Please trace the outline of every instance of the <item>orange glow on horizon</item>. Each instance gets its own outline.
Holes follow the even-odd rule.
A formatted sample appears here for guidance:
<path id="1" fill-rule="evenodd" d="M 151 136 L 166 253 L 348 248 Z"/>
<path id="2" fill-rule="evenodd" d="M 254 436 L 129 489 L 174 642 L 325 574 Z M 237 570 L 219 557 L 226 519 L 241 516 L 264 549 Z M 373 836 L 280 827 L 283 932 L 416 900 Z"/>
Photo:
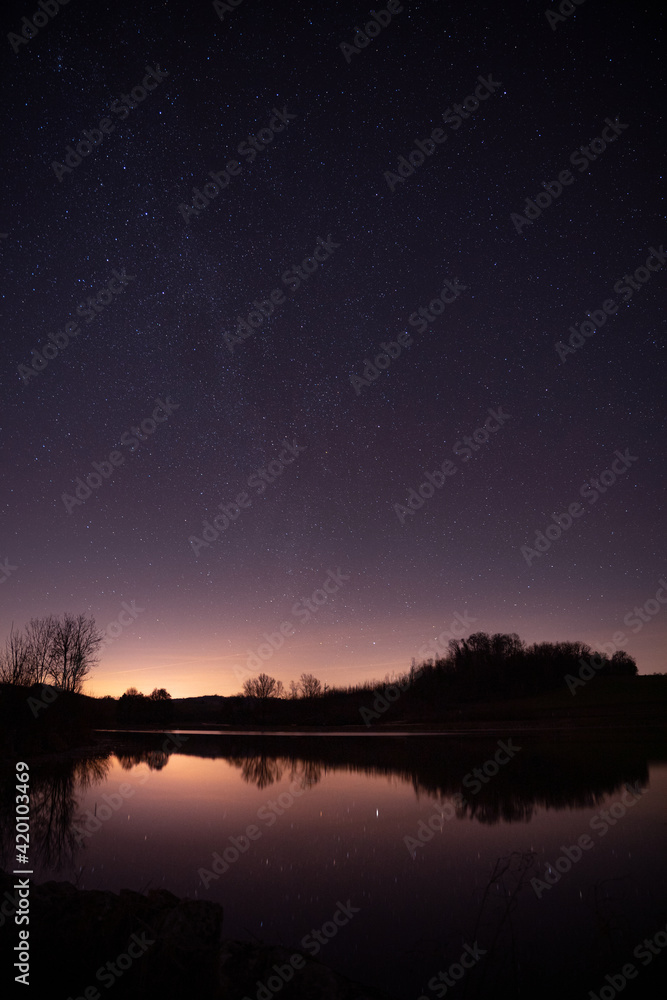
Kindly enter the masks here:
<path id="1" fill-rule="evenodd" d="M 210 695 L 230 696 L 241 693 L 244 678 L 263 671 L 282 681 L 286 688 L 304 672 L 313 674 L 331 687 L 351 685 L 407 672 L 414 656 L 421 663 L 419 651 L 451 628 L 453 613 L 438 620 L 436 616 L 409 620 L 397 627 L 394 621 L 354 628 L 350 624 L 304 629 L 285 640 L 282 646 L 263 659 L 256 654 L 261 646 L 265 654 L 271 650 L 264 637 L 275 634 L 275 628 L 255 635 L 251 644 L 246 636 L 221 642 L 208 636 L 197 645 L 188 637 L 156 635 L 154 642 L 128 634 L 106 649 L 83 689 L 88 695 L 119 697 L 131 686 L 148 695 L 155 688 L 166 688 L 174 699 Z M 496 614 L 477 619 L 465 632 L 517 632 L 526 642 L 580 639 L 598 649 L 623 625 L 611 616 L 607 627 L 600 626 L 592 633 L 585 625 L 591 612 L 581 609 L 574 615 L 516 615 Z M 640 675 L 665 671 L 662 649 L 667 645 L 667 614 L 664 622 L 658 619 L 636 635 L 627 634 L 622 647 L 636 659 Z"/>

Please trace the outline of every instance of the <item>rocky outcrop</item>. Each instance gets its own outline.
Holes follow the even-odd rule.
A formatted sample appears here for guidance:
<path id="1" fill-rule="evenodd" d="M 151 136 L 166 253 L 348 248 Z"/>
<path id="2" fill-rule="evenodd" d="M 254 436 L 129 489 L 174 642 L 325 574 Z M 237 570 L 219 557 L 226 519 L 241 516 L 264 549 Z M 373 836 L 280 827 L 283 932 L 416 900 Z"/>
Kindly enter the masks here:
<path id="1" fill-rule="evenodd" d="M 282 979 L 275 970 L 288 967 L 294 950 L 223 939 L 223 907 L 212 902 L 180 899 L 166 890 L 150 890 L 145 894 L 124 890 L 117 894 L 100 890 L 79 890 L 69 882 L 30 883 L 29 922 L 30 982 L 33 996 L 59 996 L 66 1000 L 99 1000 L 113 987 L 113 1000 L 174 1000 L 186 997 L 196 1000 L 268 1000 L 277 995 L 283 1000 L 390 1000 L 385 994 L 358 986 L 304 955 L 303 967 Z M 14 887 L 20 877 L 0 871 L 0 896 L 4 904 L 0 921 L 0 948 L 4 970 L 12 969 L 19 930 L 13 918 L 19 900 Z"/>

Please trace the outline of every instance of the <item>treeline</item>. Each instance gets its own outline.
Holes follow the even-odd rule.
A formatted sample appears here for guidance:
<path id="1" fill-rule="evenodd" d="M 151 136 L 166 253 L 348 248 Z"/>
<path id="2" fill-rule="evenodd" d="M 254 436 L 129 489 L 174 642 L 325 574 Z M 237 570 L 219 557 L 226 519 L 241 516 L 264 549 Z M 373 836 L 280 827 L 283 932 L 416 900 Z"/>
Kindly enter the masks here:
<path id="1" fill-rule="evenodd" d="M 292 700 L 300 698 L 318 698 L 330 690 L 327 684 L 323 685 L 313 674 L 303 673 L 298 682 L 290 681 L 289 692 L 285 690 L 282 681 L 273 678 L 264 673 L 261 673 L 255 677 L 249 677 L 243 683 L 243 696 L 253 698 L 288 698 Z"/>
<path id="2" fill-rule="evenodd" d="M 445 688 L 465 698 L 495 698 L 499 696 L 531 695 L 563 686 L 567 675 L 577 676 L 583 667 L 599 676 L 636 676 L 638 671 L 636 661 L 625 650 L 618 650 L 611 655 L 595 651 L 587 643 L 576 641 L 544 642 L 528 645 L 515 634 L 476 632 L 465 638 L 450 640 L 447 656 L 428 660 L 421 665 L 417 688 L 423 693 Z"/>
<path id="3" fill-rule="evenodd" d="M 60 691 L 77 693 L 81 691 L 84 680 L 98 660 L 98 653 L 105 634 L 98 629 L 92 616 L 80 614 L 76 616 L 67 613 L 59 617 L 52 615 L 42 618 L 32 618 L 22 631 L 12 626 L 4 647 L 0 652 L 0 683 L 26 687 L 50 683 Z"/>
<path id="4" fill-rule="evenodd" d="M 131 687 L 116 701 L 108 697 L 109 704 L 115 703 L 115 716 L 117 723 L 122 725 L 135 724 L 166 724 L 171 722 L 173 718 L 173 711 L 171 703 L 171 696 L 165 688 L 154 688 L 150 695 L 145 695 L 135 687 Z"/>
<path id="5" fill-rule="evenodd" d="M 289 695 L 281 682 L 263 673 L 244 681 L 243 697 L 253 700 L 312 698 L 323 699 L 328 703 L 376 693 L 390 687 L 424 700 L 442 699 L 472 701 L 532 695 L 563 687 L 567 676 L 577 677 L 584 666 L 590 674 L 611 677 L 636 676 L 638 671 L 635 660 L 625 651 L 619 650 L 610 655 L 596 651 L 586 643 L 577 641 L 547 642 L 527 644 L 516 634 L 476 632 L 466 638 L 450 640 L 446 655 L 417 664 L 414 660 L 409 671 L 386 678 L 383 682 L 369 681 L 355 685 L 329 688 L 311 674 L 302 674 L 299 684 L 291 680 Z"/>
<path id="6" fill-rule="evenodd" d="M 516 634 L 475 632 L 466 638 L 451 640 L 445 655 L 412 665 L 408 671 L 377 681 L 369 681 L 347 686 L 330 687 L 308 672 L 287 686 L 265 673 L 244 677 L 242 692 L 229 698 L 216 696 L 172 700 L 165 688 L 156 688 L 147 696 L 130 687 L 121 698 L 86 698 L 78 693 L 96 661 L 103 637 L 91 616 L 66 614 L 31 620 L 22 633 L 13 627 L 0 654 L 0 723 L 15 731 L 30 728 L 37 732 L 63 732 L 96 728 L 205 725 L 250 726 L 257 725 L 328 726 L 397 723 L 441 722 L 493 710 L 494 703 L 566 689 L 579 677 L 633 677 L 638 674 L 635 660 L 621 649 L 610 655 L 596 651 L 584 642 L 547 642 L 527 644 Z"/>

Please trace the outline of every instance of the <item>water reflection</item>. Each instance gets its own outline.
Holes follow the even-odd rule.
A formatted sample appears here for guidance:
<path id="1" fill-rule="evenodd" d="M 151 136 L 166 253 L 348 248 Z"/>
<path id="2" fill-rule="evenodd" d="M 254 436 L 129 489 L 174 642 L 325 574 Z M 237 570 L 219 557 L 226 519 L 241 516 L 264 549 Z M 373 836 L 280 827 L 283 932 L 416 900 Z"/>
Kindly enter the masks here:
<path id="1" fill-rule="evenodd" d="M 57 870 L 71 863 L 78 847 L 74 830 L 79 799 L 88 788 L 105 780 L 110 767 L 109 755 L 55 762 L 47 767 L 38 767 L 30 771 L 30 845 L 28 853 L 32 863 Z M 1 818 L 0 823 L 0 848 L 4 866 L 11 867 L 10 858 L 14 848 L 14 810 L 15 780 L 13 775 L 0 783 Z"/>
<path id="2" fill-rule="evenodd" d="M 261 790 L 281 781 L 285 773 L 291 783 L 298 782 L 299 787 L 307 790 L 320 782 L 322 775 L 322 767 L 311 761 L 269 757 L 263 754 L 247 757 L 231 757 L 226 759 L 231 765 L 240 769 L 240 776 L 244 782 L 254 785 Z"/>
<path id="3" fill-rule="evenodd" d="M 497 859 L 492 874 L 484 890 L 473 934 L 474 940 L 482 940 L 487 943 L 485 961 L 480 964 L 479 973 L 474 982 L 474 991 L 470 990 L 468 994 L 483 997 L 493 991 L 493 983 L 488 982 L 489 973 L 495 980 L 504 982 L 506 988 L 519 982 L 518 970 L 516 966 L 516 956 L 518 952 L 517 929 L 513 917 L 518 905 L 518 899 L 521 892 L 530 889 L 530 880 L 535 874 L 538 861 L 534 852 L 514 852 L 507 856 Z"/>
<path id="4" fill-rule="evenodd" d="M 470 780 L 497 746 L 490 741 L 430 738 L 404 739 L 246 737 L 202 736 L 192 735 L 176 753 L 192 757 L 223 759 L 239 771 L 240 780 L 262 791 L 286 778 L 308 791 L 319 783 L 326 771 L 365 775 L 412 786 L 418 799 L 425 795 L 443 802 L 453 799 L 456 816 L 486 825 L 505 823 L 530 823 L 536 809 L 594 808 L 628 783 L 644 788 L 648 781 L 648 749 L 636 745 L 557 742 L 546 743 L 523 736 L 515 743 L 522 749 L 487 783 Z M 77 848 L 75 828 L 81 821 L 77 806 L 87 789 L 105 780 L 114 757 L 127 773 L 143 765 L 158 773 L 169 766 L 170 753 L 159 748 L 164 736 L 145 733 L 140 746 L 134 733 L 131 746 L 116 748 L 115 752 L 36 766 L 31 773 L 31 859 L 54 872 L 73 863 Z M 0 826 L 0 848 L 6 868 L 13 846 L 14 829 L 7 821 L 13 814 L 14 774 L 0 783 L 3 821 Z M 115 737 L 121 744 L 125 738 L 118 733 Z"/>
<path id="5" fill-rule="evenodd" d="M 142 749 L 129 752 L 106 753 L 74 759 L 56 759 L 33 766 L 30 771 L 30 834 L 29 855 L 32 865 L 57 872 L 72 865 L 81 842 L 76 833 L 83 821 L 79 809 L 80 801 L 89 789 L 106 781 L 115 758 L 126 772 L 145 764 L 151 771 L 158 771 L 165 767 L 170 755 L 162 750 Z M 15 851 L 14 807 L 15 779 L 13 772 L 0 781 L 0 867 L 13 868 L 12 857 Z"/>
<path id="6" fill-rule="evenodd" d="M 146 764 L 152 770 L 162 770 L 166 765 L 169 759 L 170 754 L 164 750 L 141 750 L 129 752 L 116 751 L 115 755 L 124 770 L 129 771 L 141 764 Z"/>
<path id="7" fill-rule="evenodd" d="M 648 780 L 648 756 L 651 750 L 634 744 L 585 742 L 575 743 L 566 737 L 547 742 L 528 735 L 514 741 L 522 750 L 487 783 L 473 781 L 474 768 L 479 769 L 497 750 L 496 741 L 434 737 L 404 738 L 255 737 L 191 735 L 180 753 L 202 757 L 223 758 L 241 770 L 242 779 L 262 789 L 280 780 L 285 772 L 302 779 L 307 787 L 318 782 L 327 769 L 411 784 L 418 798 L 423 795 L 442 799 L 461 794 L 466 801 L 459 808 L 459 816 L 487 824 L 503 822 L 529 822 L 536 808 L 592 808 L 628 783 L 645 786 Z M 475 785 L 482 785 L 477 792 L 470 792 Z"/>
<path id="8" fill-rule="evenodd" d="M 394 997 L 438 996 L 429 984 L 459 962 L 465 947 L 485 952 L 456 987 L 460 997 L 521 996 L 587 995 L 645 935 L 659 930 L 665 872 L 658 840 L 665 816 L 659 791 L 667 786 L 664 748 L 648 743 L 574 740 L 567 735 L 513 735 L 514 753 L 483 780 L 498 749 L 496 737 L 340 737 L 189 734 L 172 754 L 163 750 L 164 734 L 112 734 L 109 752 L 31 765 L 31 865 L 35 869 L 34 918 L 41 897 L 43 924 L 40 954 L 59 956 L 68 940 L 90 949 L 97 965 L 125 947 L 121 936 L 141 931 L 137 919 L 181 927 L 181 919 L 224 914 L 224 940 L 243 940 L 237 958 L 244 967 L 258 961 L 249 939 L 293 950 L 308 931 L 330 919 L 340 898 L 360 907 L 353 926 L 328 943 L 322 961 L 355 980 L 379 986 Z M 604 836 L 590 825 L 590 812 L 611 807 L 627 785 L 648 787 L 651 762 L 651 794 Z M 585 832 L 593 835 L 594 847 L 552 888 L 534 889 L 565 848 Z M 1 781 L 0 867 L 13 869 L 13 772 Z M 107 926 L 100 942 L 86 936 L 97 906 L 123 929 L 118 940 Z M 415 850 L 409 847 L 431 811 L 449 818 Z M 147 982 L 154 983 L 166 955 L 176 955 L 172 942 L 142 966 Z M 58 938 L 47 948 L 52 895 L 62 907 Z M 259 972 L 238 983 L 238 996 L 256 997 Z M 200 872 L 213 866 L 214 851 L 228 864 L 204 882 Z M 287 805 L 286 788 L 308 792 Z M 77 882 L 78 894 L 65 884 L 48 888 L 44 882 Z M 260 834 L 242 844 L 250 822 Z M 279 805 L 269 822 L 266 800 Z M 273 951 L 267 968 L 286 959 Z M 171 965 L 166 984 L 177 982 Z"/>

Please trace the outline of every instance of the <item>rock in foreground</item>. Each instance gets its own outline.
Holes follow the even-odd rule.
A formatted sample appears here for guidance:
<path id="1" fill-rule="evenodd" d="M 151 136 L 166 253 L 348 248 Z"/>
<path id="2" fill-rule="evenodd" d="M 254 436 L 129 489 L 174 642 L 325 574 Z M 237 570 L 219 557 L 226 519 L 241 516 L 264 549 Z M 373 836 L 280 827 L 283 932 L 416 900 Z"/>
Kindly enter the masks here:
<path id="1" fill-rule="evenodd" d="M 171 1000 L 185 996 L 198 1000 L 267 1000 L 278 995 L 284 1000 L 389 1000 L 385 993 L 360 987 L 304 955 L 303 966 L 287 982 L 276 977 L 275 967 L 287 968 L 295 950 L 222 939 L 223 907 L 212 902 L 180 899 L 166 890 L 151 890 L 145 895 L 125 889 L 118 894 L 99 890 L 79 890 L 69 882 L 30 884 L 30 984 L 33 996 L 58 996 L 66 1000 L 100 1000 L 111 987 L 117 1000 Z M 13 949 L 19 939 L 12 912 L 18 901 L 13 887 L 18 878 L 0 870 L 0 895 L 5 902 L 5 919 L 0 930 L 0 946 L 6 971 L 12 968 L 17 956 Z"/>

